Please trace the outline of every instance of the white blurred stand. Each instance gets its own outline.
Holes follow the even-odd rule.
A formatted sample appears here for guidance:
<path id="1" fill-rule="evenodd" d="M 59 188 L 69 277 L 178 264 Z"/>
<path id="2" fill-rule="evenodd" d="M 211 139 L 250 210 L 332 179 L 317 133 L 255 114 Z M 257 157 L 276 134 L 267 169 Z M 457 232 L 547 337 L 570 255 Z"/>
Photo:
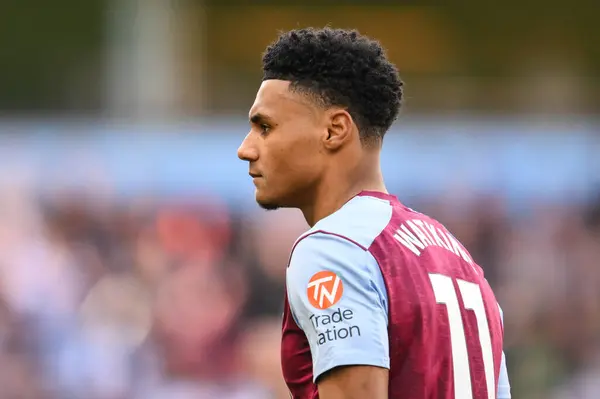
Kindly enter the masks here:
<path id="1" fill-rule="evenodd" d="M 177 103 L 177 87 L 175 43 L 177 14 L 174 0 L 113 0 L 107 10 L 107 43 L 106 108 L 109 117 L 130 118 L 137 120 L 152 120 L 173 117 Z"/>

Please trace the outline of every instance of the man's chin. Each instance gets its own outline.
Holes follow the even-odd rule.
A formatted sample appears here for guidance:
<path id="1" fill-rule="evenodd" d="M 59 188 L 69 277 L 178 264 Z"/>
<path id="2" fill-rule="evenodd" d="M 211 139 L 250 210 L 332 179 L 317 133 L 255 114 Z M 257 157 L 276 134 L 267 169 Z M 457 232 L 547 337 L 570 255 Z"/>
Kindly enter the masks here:
<path id="1" fill-rule="evenodd" d="M 270 199 L 259 196 L 261 195 L 256 195 L 256 201 L 259 206 L 263 209 L 268 210 L 274 210 L 278 209 L 282 207 L 282 205 Z"/>
<path id="2" fill-rule="evenodd" d="M 257 201 L 258 205 L 263 209 L 269 211 L 276 210 L 280 208 L 280 206 L 279 205 L 267 202 Z"/>

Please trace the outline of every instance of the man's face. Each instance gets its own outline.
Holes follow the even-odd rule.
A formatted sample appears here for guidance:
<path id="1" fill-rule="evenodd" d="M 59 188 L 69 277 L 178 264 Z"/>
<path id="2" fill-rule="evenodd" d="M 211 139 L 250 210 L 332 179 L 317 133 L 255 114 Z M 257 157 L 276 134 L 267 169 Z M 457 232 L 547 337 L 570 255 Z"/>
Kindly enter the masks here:
<path id="1" fill-rule="evenodd" d="M 260 206 L 266 209 L 275 209 L 279 207 L 298 207 L 311 196 L 320 177 L 323 164 L 321 141 L 327 134 L 327 129 L 319 108 L 311 104 L 309 99 L 300 93 L 289 90 L 289 82 L 281 80 L 266 80 L 261 85 L 249 113 L 251 128 L 238 150 L 238 158 L 249 162 L 249 171 L 256 188 L 256 200 Z"/>

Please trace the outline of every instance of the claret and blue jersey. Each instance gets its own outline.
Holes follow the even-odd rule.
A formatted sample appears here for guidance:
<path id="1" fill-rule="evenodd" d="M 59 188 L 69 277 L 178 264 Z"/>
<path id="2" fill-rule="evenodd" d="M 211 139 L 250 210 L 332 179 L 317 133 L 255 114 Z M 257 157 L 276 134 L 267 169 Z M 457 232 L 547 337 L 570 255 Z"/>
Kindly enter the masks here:
<path id="1" fill-rule="evenodd" d="M 389 369 L 389 397 L 396 399 L 438 398 L 451 399 L 510 399 L 510 390 L 503 353 L 503 328 L 501 311 L 480 267 L 474 263 L 465 248 L 437 221 L 403 206 L 394 196 L 372 192 L 364 192 L 347 202 L 340 210 L 320 221 L 310 230 L 299 238 L 293 248 L 287 273 L 287 292 L 283 324 L 282 347 L 282 364 L 284 377 L 294 399 L 318 399 L 316 383 L 319 377 L 335 367 L 350 365 L 370 365 Z"/>

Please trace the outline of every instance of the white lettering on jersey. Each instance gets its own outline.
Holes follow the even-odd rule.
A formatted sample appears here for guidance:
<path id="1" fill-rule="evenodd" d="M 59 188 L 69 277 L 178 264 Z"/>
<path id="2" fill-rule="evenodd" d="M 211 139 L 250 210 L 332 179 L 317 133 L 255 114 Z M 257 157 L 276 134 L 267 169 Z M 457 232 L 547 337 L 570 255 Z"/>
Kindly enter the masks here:
<path id="1" fill-rule="evenodd" d="M 416 255 L 420 256 L 423 250 L 430 246 L 436 246 L 447 250 L 460 257 L 468 263 L 472 264 L 473 261 L 468 253 L 460 243 L 448 232 L 422 220 L 414 219 L 401 224 L 394 234 L 394 238 L 401 244 Z"/>

